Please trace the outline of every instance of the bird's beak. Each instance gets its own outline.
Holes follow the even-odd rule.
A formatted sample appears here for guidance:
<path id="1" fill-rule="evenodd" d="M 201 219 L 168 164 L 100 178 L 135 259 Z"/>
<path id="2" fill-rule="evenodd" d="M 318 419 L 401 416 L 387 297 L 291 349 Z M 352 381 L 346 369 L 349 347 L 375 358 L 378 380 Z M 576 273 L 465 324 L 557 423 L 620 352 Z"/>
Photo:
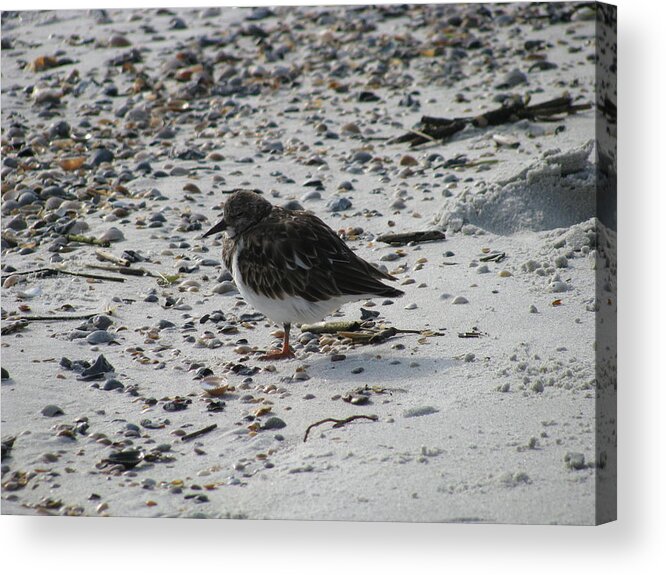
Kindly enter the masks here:
<path id="1" fill-rule="evenodd" d="M 203 235 L 202 238 L 205 238 L 214 234 L 220 233 L 221 232 L 227 229 L 227 225 L 224 219 L 220 221 Z"/>

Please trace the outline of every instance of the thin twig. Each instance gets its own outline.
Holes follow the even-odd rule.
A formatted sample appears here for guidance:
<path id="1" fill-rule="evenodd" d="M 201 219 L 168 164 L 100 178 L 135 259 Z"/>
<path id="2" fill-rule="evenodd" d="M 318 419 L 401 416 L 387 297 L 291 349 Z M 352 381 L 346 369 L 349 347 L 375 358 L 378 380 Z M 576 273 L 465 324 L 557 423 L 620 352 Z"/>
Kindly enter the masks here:
<path id="1" fill-rule="evenodd" d="M 104 281 L 120 282 L 124 282 L 126 280 L 123 278 L 119 278 L 111 276 L 107 276 L 95 274 L 91 274 L 80 272 L 74 272 L 62 270 L 55 270 L 59 273 L 63 273 L 63 274 L 92 279 L 96 279 Z"/>
<path id="2" fill-rule="evenodd" d="M 139 276 L 144 277 L 142 276 L 161 277 L 143 268 L 139 268 L 121 267 L 106 265 L 98 264 L 85 264 L 88 268 L 114 272 L 124 275 Z M 124 282 L 124 279 L 120 280 Z M 117 279 L 114 281 L 118 281 Z"/>
<path id="3" fill-rule="evenodd" d="M 66 316 L 20 316 L 15 318 L 16 320 L 39 321 L 65 321 L 76 320 L 89 319 L 96 316 L 104 312 L 92 312 L 92 313 L 76 315 Z"/>
<path id="4" fill-rule="evenodd" d="M 303 442 L 306 442 L 311 429 L 322 424 L 329 422 L 333 422 L 334 424 L 333 428 L 341 427 L 346 424 L 352 421 L 359 419 L 367 419 L 373 421 L 377 421 L 379 416 L 373 415 L 368 416 L 366 415 L 355 415 L 349 417 L 345 419 L 341 419 L 327 418 L 316 422 L 310 425 L 306 430 L 304 437 Z"/>
<path id="5" fill-rule="evenodd" d="M 181 436 L 181 441 L 184 442 L 189 441 L 196 438 L 201 436 L 217 428 L 217 424 L 213 424 L 211 425 L 189 434 Z"/>
<path id="6" fill-rule="evenodd" d="M 38 269 L 21 272 L 14 272 L 1 278 L 3 283 L 8 278 L 12 276 L 26 275 L 31 274 L 45 274 L 50 275 L 58 273 L 79 277 L 117 282 L 124 282 L 125 278 L 119 278 L 111 276 L 107 276 L 70 271 L 58 268 L 38 268 Z"/>
<path id="7" fill-rule="evenodd" d="M 39 268 L 31 270 L 24 271 L 18 272 L 20 271 L 13 272 L 5 276 L 2 276 L 2 283 L 8 278 L 12 276 L 17 276 L 28 275 L 33 273 L 48 272 L 54 272 L 55 270 L 48 268 Z"/>

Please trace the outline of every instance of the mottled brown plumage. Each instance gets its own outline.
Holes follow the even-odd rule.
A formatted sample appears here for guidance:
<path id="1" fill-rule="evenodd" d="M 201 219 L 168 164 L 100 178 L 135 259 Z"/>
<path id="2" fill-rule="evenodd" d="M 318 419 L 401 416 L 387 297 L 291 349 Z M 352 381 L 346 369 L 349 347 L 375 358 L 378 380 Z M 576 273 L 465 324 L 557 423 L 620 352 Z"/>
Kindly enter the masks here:
<path id="1" fill-rule="evenodd" d="M 273 320 L 284 323 L 287 334 L 290 322 L 318 321 L 346 302 L 373 297 L 400 297 L 403 292 L 385 284 L 381 280 L 396 280 L 356 255 L 322 220 L 307 211 L 291 211 L 275 206 L 254 192 L 238 190 L 225 202 L 223 219 L 203 236 L 225 231 L 223 258 L 226 266 L 232 274 L 239 290 L 246 300 Z"/>

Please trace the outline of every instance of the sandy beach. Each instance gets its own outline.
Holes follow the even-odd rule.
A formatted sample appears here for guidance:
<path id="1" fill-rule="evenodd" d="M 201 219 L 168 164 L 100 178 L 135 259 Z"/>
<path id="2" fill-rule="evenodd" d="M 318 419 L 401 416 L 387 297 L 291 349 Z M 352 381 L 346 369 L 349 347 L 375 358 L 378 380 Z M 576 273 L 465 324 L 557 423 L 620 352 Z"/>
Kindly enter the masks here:
<path id="1" fill-rule="evenodd" d="M 615 219 L 597 220 L 598 165 L 614 165 L 612 133 L 595 142 L 595 12 L 558 3 L 547 16 L 544 5 L 509 4 L 478 6 L 212 8 L 2 13 L 2 369 L 2 514 L 592 525 L 614 517 L 613 501 L 597 505 L 600 491 L 610 494 L 616 470 L 613 410 L 598 407 L 614 398 L 615 349 L 594 343 L 600 323 L 613 334 L 616 314 Z M 346 336 L 293 329 L 296 359 L 265 364 L 257 356 L 278 343 L 281 329 L 243 302 L 222 263 L 220 240 L 200 237 L 217 219 L 229 190 L 258 189 L 272 204 L 313 211 L 342 236 L 359 255 L 396 276 L 403 298 L 347 304 L 328 321 L 347 322 Z M 497 108 L 513 94 L 534 105 L 564 96 L 581 109 L 549 119 L 466 127 L 448 139 L 415 145 L 395 139 L 413 132 L 422 117 L 472 118 Z M 444 239 L 395 245 L 381 241 L 382 234 L 442 231 Z M 398 330 L 378 344 L 354 335 L 390 329 Z M 599 66 L 613 66 L 613 52 L 608 49 Z"/>

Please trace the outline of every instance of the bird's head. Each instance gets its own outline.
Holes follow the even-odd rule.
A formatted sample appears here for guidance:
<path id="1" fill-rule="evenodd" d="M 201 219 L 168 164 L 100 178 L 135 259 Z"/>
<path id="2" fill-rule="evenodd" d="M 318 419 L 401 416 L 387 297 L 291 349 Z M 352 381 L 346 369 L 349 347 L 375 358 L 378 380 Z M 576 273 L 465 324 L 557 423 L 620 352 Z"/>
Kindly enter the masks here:
<path id="1" fill-rule="evenodd" d="M 272 208 L 272 204 L 255 192 L 247 190 L 241 190 L 233 193 L 224 204 L 223 213 L 223 218 L 214 226 L 203 235 L 204 238 L 214 234 L 226 231 L 228 237 L 232 238 L 238 234 L 242 233 L 265 218 L 270 212 Z"/>

